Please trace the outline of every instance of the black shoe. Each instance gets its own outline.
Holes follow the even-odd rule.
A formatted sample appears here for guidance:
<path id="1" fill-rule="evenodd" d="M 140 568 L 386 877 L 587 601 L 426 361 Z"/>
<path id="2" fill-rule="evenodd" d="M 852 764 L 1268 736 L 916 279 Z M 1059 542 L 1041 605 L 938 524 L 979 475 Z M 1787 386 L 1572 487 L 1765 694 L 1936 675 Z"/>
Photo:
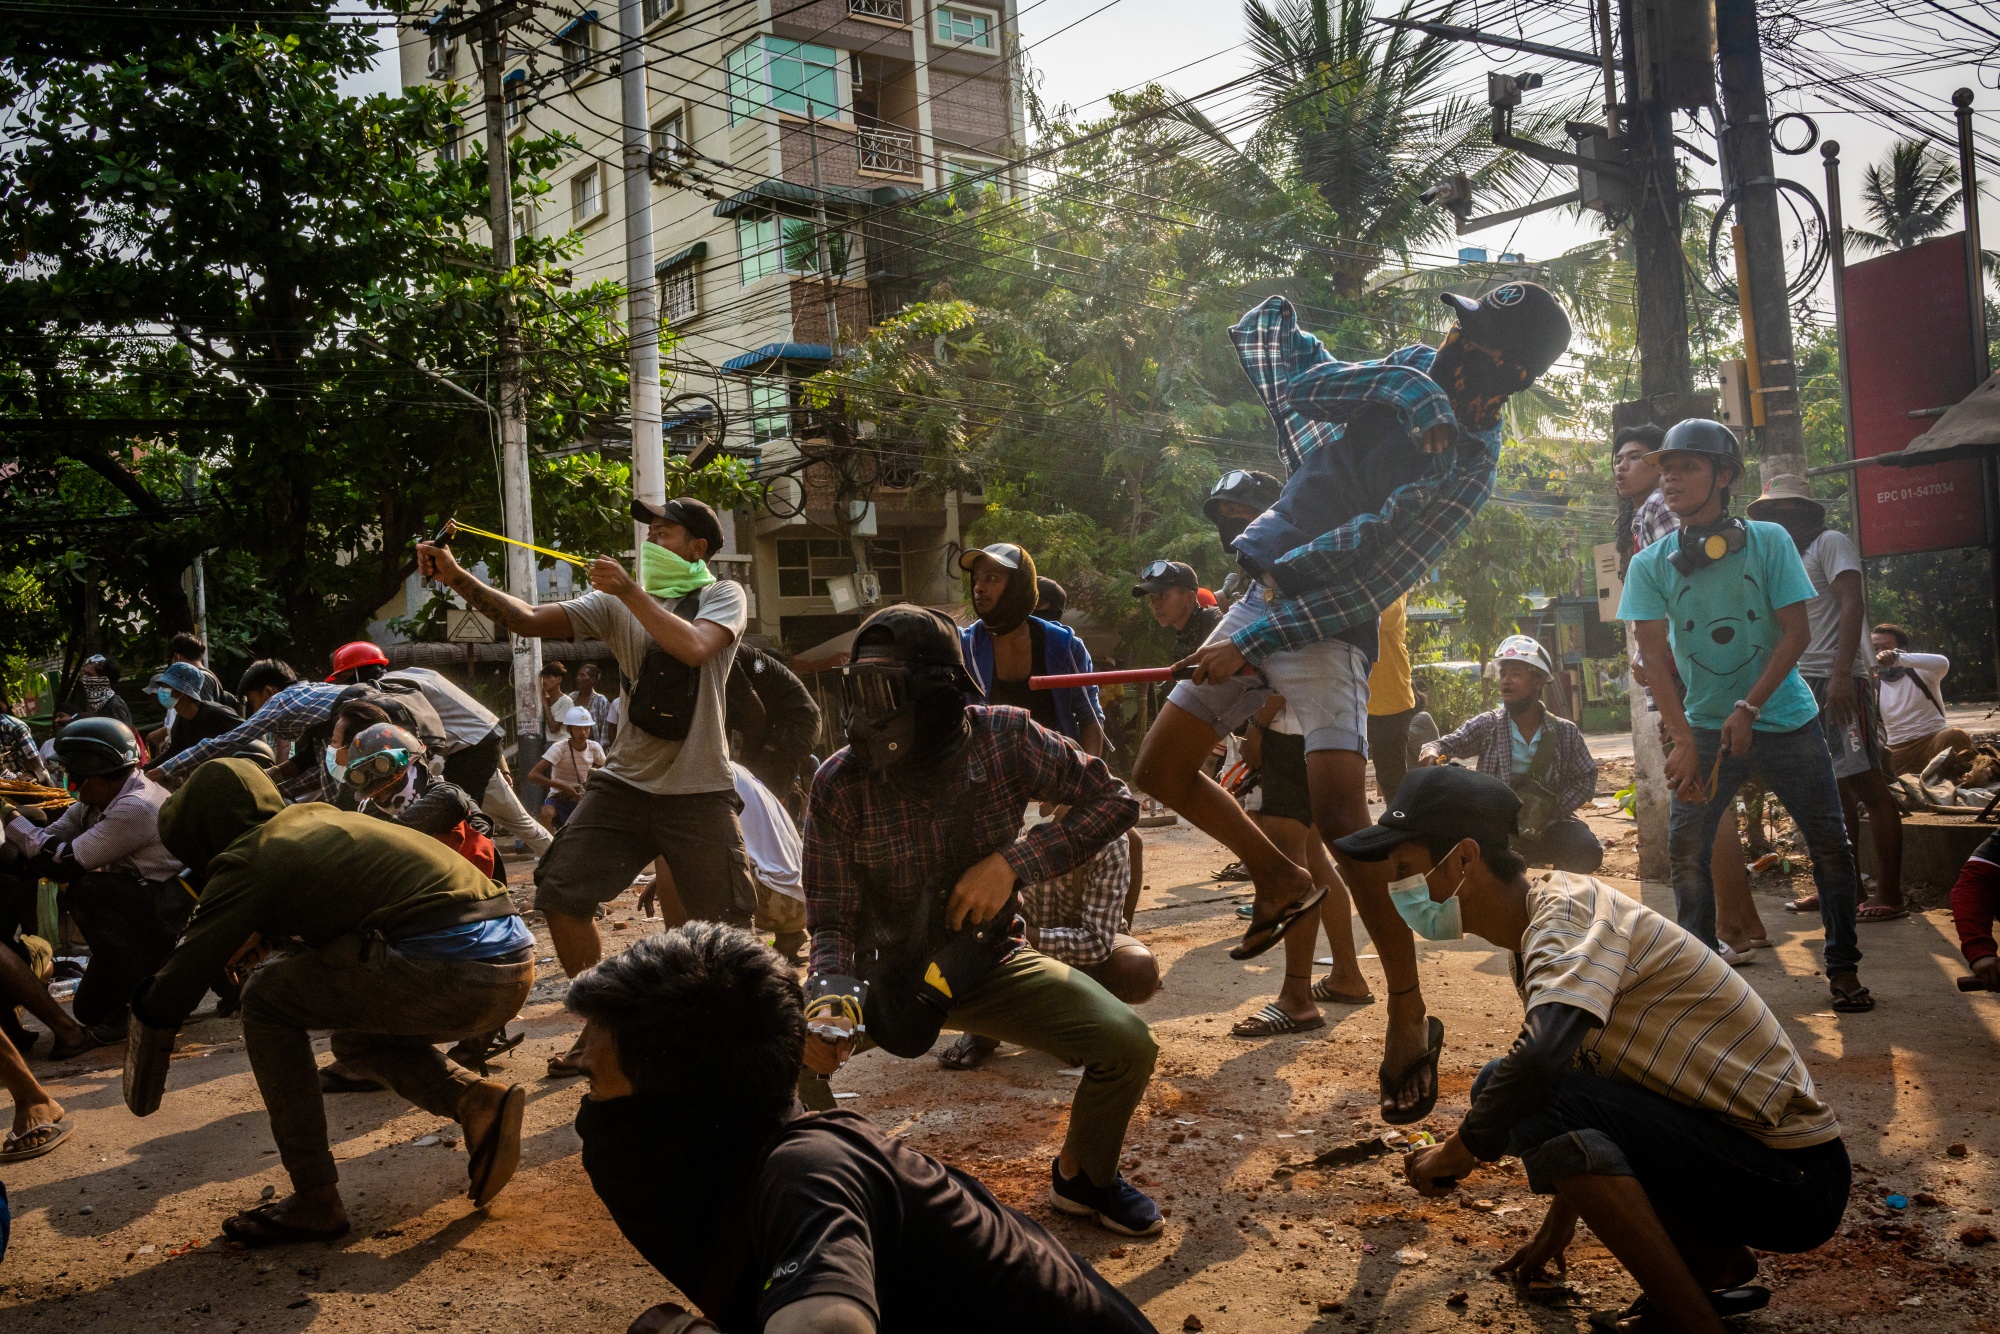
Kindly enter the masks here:
<path id="1" fill-rule="evenodd" d="M 1051 1168 L 1051 1201 L 1059 1211 L 1082 1217 L 1094 1217 L 1102 1227 L 1122 1235 L 1138 1237 L 1156 1234 L 1163 1228 L 1163 1217 L 1157 1204 L 1119 1175 L 1109 1187 L 1097 1187 L 1083 1171 L 1072 1178 L 1064 1178 L 1057 1160 Z"/>

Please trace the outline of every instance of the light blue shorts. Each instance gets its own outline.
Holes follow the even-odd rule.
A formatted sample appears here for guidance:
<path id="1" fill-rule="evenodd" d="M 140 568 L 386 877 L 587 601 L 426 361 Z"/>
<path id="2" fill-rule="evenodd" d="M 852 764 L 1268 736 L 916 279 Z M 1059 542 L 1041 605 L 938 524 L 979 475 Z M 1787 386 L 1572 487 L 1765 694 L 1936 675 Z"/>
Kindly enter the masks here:
<path id="1" fill-rule="evenodd" d="M 1362 649 L 1343 640 L 1326 640 L 1270 656 L 1259 675 L 1242 675 L 1220 684 L 1197 685 L 1190 680 L 1177 683 L 1168 701 L 1211 725 L 1219 738 L 1229 735 L 1255 714 L 1275 692 L 1284 697 L 1305 738 L 1305 752 L 1346 750 L 1366 756 L 1368 681 L 1372 664 Z M 1227 639 L 1263 617 L 1266 607 L 1261 588 L 1254 588 L 1231 607 L 1205 644 Z"/>

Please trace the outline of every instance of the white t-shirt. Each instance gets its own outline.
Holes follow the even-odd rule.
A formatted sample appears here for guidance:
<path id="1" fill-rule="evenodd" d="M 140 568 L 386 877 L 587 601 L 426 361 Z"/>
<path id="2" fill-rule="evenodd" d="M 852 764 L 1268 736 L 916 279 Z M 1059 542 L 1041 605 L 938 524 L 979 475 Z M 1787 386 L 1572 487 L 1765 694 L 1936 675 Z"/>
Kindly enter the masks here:
<path id="1" fill-rule="evenodd" d="M 716 623 L 729 632 L 729 643 L 702 664 L 696 712 L 685 740 L 676 742 L 655 737 L 637 725 L 621 725 L 603 766 L 608 775 L 642 790 L 664 795 L 727 791 L 734 787 L 724 724 L 726 683 L 747 618 L 747 607 L 741 586 L 730 580 L 720 580 L 701 589 L 694 618 Z M 575 636 L 601 639 L 610 646 L 625 681 L 637 683 L 648 655 L 659 647 L 636 616 L 614 596 L 594 590 L 559 604 L 568 614 Z M 621 694 L 621 703 L 629 693 L 630 685 Z"/>
<path id="2" fill-rule="evenodd" d="M 1888 745 L 1897 746 L 1932 735 L 1948 726 L 1941 708 L 1942 694 L 1941 685 L 1950 668 L 1949 659 L 1942 655 L 1903 652 L 1899 652 L 1899 665 L 1910 670 L 1899 679 L 1880 679 L 1879 684 L 1879 704 Z M 1928 697 L 1917 679 L 1920 675 L 1929 688 Z"/>
<path id="3" fill-rule="evenodd" d="M 1804 677 L 1821 680 L 1831 678 L 1837 670 L 1840 605 L 1833 583 L 1841 573 L 1862 571 L 1859 554 L 1852 540 L 1842 532 L 1828 528 L 1812 541 L 1801 554 L 1804 566 L 1816 596 L 1806 604 L 1811 637 L 1810 644 L 1797 663 L 1797 670 Z M 1859 635 L 1850 674 L 1864 677 L 1869 674 L 1870 664 L 1866 634 Z"/>
<path id="4" fill-rule="evenodd" d="M 550 764 L 554 777 L 574 788 L 581 789 L 592 771 L 605 765 L 606 757 L 603 749 L 596 741 L 587 741 L 582 751 L 575 750 L 566 735 L 562 740 L 549 746 L 542 758 Z"/>
<path id="5" fill-rule="evenodd" d="M 743 803 L 739 818 L 747 855 L 759 883 L 780 894 L 803 901 L 802 866 L 802 837 L 788 812 L 769 790 L 741 764 L 731 763 L 735 789 Z"/>
<path id="6" fill-rule="evenodd" d="M 544 735 L 555 737 L 566 736 L 564 719 L 574 706 L 573 697 L 566 692 L 544 708 Z"/>

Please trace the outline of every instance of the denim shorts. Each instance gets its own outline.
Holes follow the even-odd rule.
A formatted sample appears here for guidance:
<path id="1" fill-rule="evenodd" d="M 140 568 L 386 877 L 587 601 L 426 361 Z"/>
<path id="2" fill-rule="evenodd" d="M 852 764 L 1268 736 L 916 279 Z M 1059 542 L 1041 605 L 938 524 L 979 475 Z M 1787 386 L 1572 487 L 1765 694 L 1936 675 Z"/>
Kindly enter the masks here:
<path id="1" fill-rule="evenodd" d="M 1304 736 L 1306 752 L 1344 750 L 1367 756 L 1368 679 L 1373 664 L 1359 647 L 1342 640 L 1322 640 L 1295 650 L 1278 651 L 1265 661 L 1261 674 L 1240 676 L 1219 684 L 1178 683 L 1168 697 L 1172 704 L 1212 725 L 1218 737 L 1227 736 L 1249 720 L 1274 692 L 1283 695 Z M 1205 643 L 1217 643 L 1263 618 L 1267 608 L 1259 586 L 1234 603 Z"/>

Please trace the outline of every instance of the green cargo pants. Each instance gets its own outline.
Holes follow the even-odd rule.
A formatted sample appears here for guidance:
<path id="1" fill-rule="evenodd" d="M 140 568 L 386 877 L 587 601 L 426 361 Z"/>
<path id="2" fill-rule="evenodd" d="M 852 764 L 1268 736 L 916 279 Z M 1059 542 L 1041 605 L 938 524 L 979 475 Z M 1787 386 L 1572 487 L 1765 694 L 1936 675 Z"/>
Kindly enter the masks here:
<path id="1" fill-rule="evenodd" d="M 1115 1178 L 1128 1123 L 1150 1079 L 1159 1050 L 1145 1021 L 1083 972 L 1025 948 L 995 968 L 947 1014 L 945 1028 L 1022 1045 L 1085 1067 L 1073 1101 L 1065 1148 L 1095 1185 L 1108 1186 Z M 798 1089 L 801 1101 L 812 1110 L 832 1110 L 836 1104 L 827 1078 L 803 1069 Z M 870 1046 L 864 1036 L 856 1050 Z"/>

